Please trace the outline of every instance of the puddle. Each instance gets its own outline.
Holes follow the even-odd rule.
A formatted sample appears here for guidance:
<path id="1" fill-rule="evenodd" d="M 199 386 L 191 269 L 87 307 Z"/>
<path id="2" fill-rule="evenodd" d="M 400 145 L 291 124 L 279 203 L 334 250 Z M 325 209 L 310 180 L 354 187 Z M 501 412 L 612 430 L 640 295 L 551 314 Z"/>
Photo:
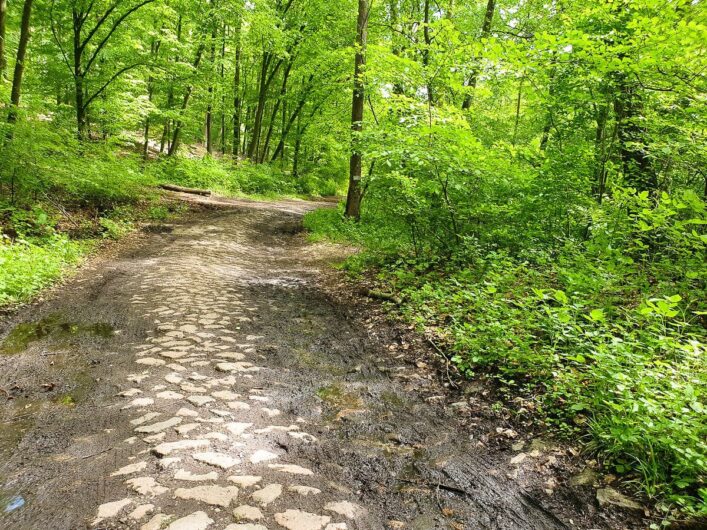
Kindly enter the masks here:
<path id="1" fill-rule="evenodd" d="M 77 336 L 85 335 L 108 339 L 114 335 L 114 329 L 111 325 L 104 323 L 87 324 L 67 321 L 59 315 L 53 315 L 39 321 L 19 324 L 10 332 L 0 347 L 0 354 L 9 355 L 19 354 L 25 350 L 34 342 L 47 338 L 52 338 L 62 340 Z"/>

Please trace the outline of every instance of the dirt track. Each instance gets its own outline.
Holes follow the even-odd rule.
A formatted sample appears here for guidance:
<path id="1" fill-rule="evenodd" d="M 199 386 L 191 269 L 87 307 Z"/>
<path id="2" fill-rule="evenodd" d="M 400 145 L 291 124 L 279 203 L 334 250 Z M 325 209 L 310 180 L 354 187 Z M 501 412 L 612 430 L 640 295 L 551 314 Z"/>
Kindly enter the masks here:
<path id="1" fill-rule="evenodd" d="M 178 224 L 151 231 L 140 241 L 82 272 L 51 299 L 0 322 L 4 353 L 0 355 L 2 430 L 0 440 L 0 529 L 65 529 L 102 528 L 271 530 L 400 529 L 536 529 L 633 527 L 623 515 L 596 509 L 591 488 L 569 489 L 561 470 L 562 452 L 540 443 L 521 445 L 512 430 L 471 408 L 448 392 L 432 370 L 426 368 L 393 327 L 381 324 L 371 327 L 359 313 L 331 296 L 323 270 L 332 250 L 309 244 L 298 231 L 302 213 L 314 205 L 302 202 L 257 203 L 211 200 L 219 209 L 201 211 Z"/>

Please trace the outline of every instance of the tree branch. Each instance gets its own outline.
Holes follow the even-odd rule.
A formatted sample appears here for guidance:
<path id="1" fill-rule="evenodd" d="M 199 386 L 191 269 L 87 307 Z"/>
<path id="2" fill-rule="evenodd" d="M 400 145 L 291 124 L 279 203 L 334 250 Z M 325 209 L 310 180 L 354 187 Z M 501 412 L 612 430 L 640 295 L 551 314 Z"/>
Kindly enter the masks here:
<path id="1" fill-rule="evenodd" d="M 129 66 L 125 67 L 121 69 L 117 72 L 96 92 L 90 97 L 86 101 L 83 106 L 83 111 L 87 110 L 90 103 L 94 100 L 113 82 L 124 73 L 130 70 L 139 66 L 142 66 L 146 63 L 136 63 Z"/>
<path id="2" fill-rule="evenodd" d="M 123 0 L 116 0 L 105 12 L 80 45 L 80 49 L 83 51 L 85 48 L 105 22 L 112 13 L 118 6 Z M 91 8 L 93 4 L 92 3 L 83 20 L 87 18 Z"/>

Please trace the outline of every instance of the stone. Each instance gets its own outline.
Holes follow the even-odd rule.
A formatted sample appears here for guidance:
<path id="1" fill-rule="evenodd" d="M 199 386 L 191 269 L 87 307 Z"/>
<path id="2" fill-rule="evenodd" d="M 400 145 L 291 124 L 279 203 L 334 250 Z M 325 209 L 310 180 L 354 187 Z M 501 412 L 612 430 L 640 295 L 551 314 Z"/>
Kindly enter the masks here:
<path id="1" fill-rule="evenodd" d="M 298 510 L 288 510 L 283 513 L 279 513 L 275 514 L 275 521 L 280 525 L 289 530 L 320 530 L 332 520 L 329 516 L 322 516 Z"/>
<path id="2" fill-rule="evenodd" d="M 293 432 L 289 431 L 288 435 L 294 438 L 305 442 L 306 443 L 314 443 L 318 441 L 316 437 L 308 433 L 304 432 Z"/>
<path id="3" fill-rule="evenodd" d="M 271 469 L 282 472 L 291 474 L 300 475 L 310 476 L 314 474 L 311 470 L 300 466 L 295 465 L 283 464 L 271 464 L 267 466 Z"/>
<path id="4" fill-rule="evenodd" d="M 241 435 L 249 428 L 254 424 L 250 423 L 238 423 L 234 422 L 226 424 L 227 430 L 232 434 L 237 436 Z"/>
<path id="5" fill-rule="evenodd" d="M 270 484 L 252 494 L 251 497 L 257 503 L 264 507 L 276 500 L 282 493 L 282 485 L 278 484 Z"/>
<path id="6" fill-rule="evenodd" d="M 164 421 L 148 425 L 141 426 L 136 428 L 135 431 L 141 433 L 154 433 L 161 432 L 172 427 L 179 425 L 182 421 L 182 417 L 173 417 Z"/>
<path id="7" fill-rule="evenodd" d="M 243 488 L 251 487 L 259 483 L 263 478 L 259 476 L 246 475 L 242 476 L 234 476 L 228 477 L 228 481 L 229 481 Z"/>
<path id="8" fill-rule="evenodd" d="M 279 415 L 281 413 L 279 409 L 262 408 L 262 410 L 268 417 L 272 418 Z"/>
<path id="9" fill-rule="evenodd" d="M 183 399 L 185 395 L 172 391 L 164 391 L 157 394 L 156 397 L 160 399 L 171 400 L 176 400 Z"/>
<path id="10" fill-rule="evenodd" d="M 175 491 L 174 496 L 176 498 L 187 500 L 194 500 L 216 506 L 220 506 L 227 509 L 233 501 L 238 495 L 239 489 L 234 486 L 221 487 L 223 486 L 198 486 L 198 487 L 186 489 L 181 487 Z"/>
<path id="11" fill-rule="evenodd" d="M 269 530 L 265 526 L 258 524 L 245 523 L 247 524 L 232 524 L 226 527 L 224 530 Z"/>
<path id="12" fill-rule="evenodd" d="M 190 417 L 198 417 L 199 413 L 186 408 L 182 408 L 178 410 L 177 415 L 177 416 Z"/>
<path id="13" fill-rule="evenodd" d="M 598 479 L 598 475 L 595 471 L 590 468 L 586 468 L 578 474 L 573 476 L 569 480 L 569 485 L 573 487 L 589 486 L 595 483 Z"/>
<path id="14" fill-rule="evenodd" d="M 135 388 L 133 388 L 119 393 L 119 396 L 124 397 L 133 397 L 137 395 L 142 394 L 142 390 Z"/>
<path id="15" fill-rule="evenodd" d="M 236 401 L 232 402 L 228 402 L 227 405 L 230 408 L 234 410 L 248 410 L 251 408 L 249 404 L 244 402 Z"/>
<path id="16" fill-rule="evenodd" d="M 259 508 L 247 505 L 242 505 L 234 510 L 233 514 L 237 522 L 246 521 L 256 521 L 262 519 L 264 516 Z"/>
<path id="17" fill-rule="evenodd" d="M 221 391 L 216 391 L 211 394 L 214 398 L 219 399 L 226 401 L 230 401 L 237 400 L 242 395 L 226 390 Z"/>
<path id="18" fill-rule="evenodd" d="M 119 514 L 122 510 L 133 502 L 130 498 L 126 498 L 120 500 L 102 504 L 98 509 L 96 518 L 92 525 L 96 525 L 105 519 L 114 517 Z"/>
<path id="19" fill-rule="evenodd" d="M 296 493 L 303 496 L 313 495 L 317 495 L 321 493 L 321 490 L 311 487 L 299 485 L 293 485 L 288 487 L 288 491 Z"/>
<path id="20" fill-rule="evenodd" d="M 215 401 L 215 399 L 209 396 L 194 395 L 187 397 L 188 401 L 196 406 L 203 406 L 207 404 Z"/>
<path id="21" fill-rule="evenodd" d="M 218 473 L 214 471 L 202 475 L 192 474 L 189 470 L 179 469 L 174 476 L 175 480 L 190 481 L 194 482 L 209 481 L 213 481 L 218 479 Z"/>
<path id="22" fill-rule="evenodd" d="M 195 460 L 226 470 L 231 468 L 240 463 L 240 459 L 231 456 L 226 454 L 213 452 L 194 453 L 192 456 Z"/>
<path id="23" fill-rule="evenodd" d="M 190 424 L 185 424 L 180 426 L 175 429 L 178 433 L 183 435 L 188 433 L 197 428 L 202 424 L 196 423 L 188 423 Z"/>
<path id="24" fill-rule="evenodd" d="M 157 443 L 163 441 L 166 437 L 166 433 L 164 432 L 160 432 L 160 433 L 145 437 L 143 440 L 144 441 L 149 444 Z"/>
<path id="25" fill-rule="evenodd" d="M 518 465 L 522 463 L 527 457 L 527 453 L 519 453 L 519 454 L 515 456 L 510 460 L 510 464 L 513 465 Z"/>
<path id="26" fill-rule="evenodd" d="M 157 514 L 147 523 L 145 525 L 141 526 L 141 530 L 158 530 L 162 529 L 167 522 L 173 518 L 173 516 L 162 514 Z"/>
<path id="27" fill-rule="evenodd" d="M 347 530 L 348 528 L 347 524 L 345 523 L 331 523 L 333 524 L 328 524 L 325 528 L 325 530 Z"/>
<path id="28" fill-rule="evenodd" d="M 277 459 L 278 455 L 268 451 L 264 450 L 258 450 L 252 454 L 249 460 L 252 464 L 256 464 L 267 461 Z"/>
<path id="29" fill-rule="evenodd" d="M 355 519 L 366 514 L 366 510 L 363 508 L 357 505 L 347 501 L 342 501 L 340 502 L 330 502 L 324 506 L 324 510 L 330 511 L 346 517 L 350 519 Z"/>
<path id="30" fill-rule="evenodd" d="M 130 423 L 135 426 L 143 424 L 161 415 L 157 412 L 150 412 L 138 418 L 131 420 Z"/>
<path id="31" fill-rule="evenodd" d="M 173 458 L 162 458 L 158 460 L 158 466 L 163 469 L 167 469 L 171 466 L 176 463 L 181 462 L 182 458 L 171 457 Z"/>
<path id="32" fill-rule="evenodd" d="M 601 489 L 598 489 L 596 496 L 600 506 L 612 505 L 631 510 L 643 510 L 642 506 L 619 492 L 611 488 L 605 488 Z"/>
<path id="33" fill-rule="evenodd" d="M 143 461 L 125 466 L 112 473 L 111 472 L 111 476 L 122 476 L 132 474 L 144 470 L 148 463 Z"/>
<path id="34" fill-rule="evenodd" d="M 169 373 L 165 378 L 166 381 L 172 384 L 179 384 L 183 381 L 182 377 L 175 373 Z"/>
<path id="35" fill-rule="evenodd" d="M 209 440 L 198 439 L 194 440 L 180 440 L 182 441 L 164 443 L 157 446 L 152 450 L 159 456 L 166 456 L 176 451 L 193 449 L 197 449 L 210 446 L 211 442 Z"/>
<path id="36" fill-rule="evenodd" d="M 161 495 L 167 492 L 168 488 L 162 486 L 152 477 L 145 476 L 127 480 L 126 483 L 139 494 L 152 497 Z"/>
<path id="37" fill-rule="evenodd" d="M 150 357 L 145 357 L 139 359 L 135 361 L 138 365 L 139 364 L 147 366 L 162 366 L 166 364 L 166 361 L 163 360 Z"/>
<path id="38" fill-rule="evenodd" d="M 130 408 L 143 408 L 150 405 L 154 404 L 154 399 L 145 397 L 143 398 L 139 398 L 135 399 L 123 407 L 122 406 L 122 411 Z"/>
<path id="39" fill-rule="evenodd" d="M 183 383 L 180 387 L 183 391 L 191 393 L 205 393 L 207 392 L 207 388 L 195 385 L 193 383 L 185 382 L 187 383 Z"/>
<path id="40" fill-rule="evenodd" d="M 146 515 L 150 514 L 154 509 L 154 504 L 144 504 L 136 507 L 128 516 L 130 518 L 136 521 L 143 519 Z"/>
<path id="41" fill-rule="evenodd" d="M 200 512 L 195 512 L 185 517 L 179 519 L 170 524 L 165 530 L 206 530 L 214 522 L 205 512 L 199 511 Z"/>

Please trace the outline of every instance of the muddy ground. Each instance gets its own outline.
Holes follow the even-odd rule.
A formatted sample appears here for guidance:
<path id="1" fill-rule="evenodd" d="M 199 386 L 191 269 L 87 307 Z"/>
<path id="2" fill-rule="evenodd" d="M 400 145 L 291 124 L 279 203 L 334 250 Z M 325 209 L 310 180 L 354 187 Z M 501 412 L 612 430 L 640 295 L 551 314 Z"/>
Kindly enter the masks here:
<path id="1" fill-rule="evenodd" d="M 578 460 L 565 449 L 520 432 L 493 412 L 483 385 L 471 384 L 455 390 L 437 365 L 435 351 L 401 327 L 370 316 L 371 303 L 343 295 L 329 263 L 344 256 L 346 249 L 308 243 L 301 231 L 301 215 L 316 204 L 293 201 L 255 203 L 212 199 L 177 223 L 151 227 L 110 255 L 87 266 L 47 299 L 0 320 L 0 529 L 162 528 L 215 529 L 477 529 L 646 528 L 637 515 L 598 505 L 592 485 L 569 486 Z"/>

